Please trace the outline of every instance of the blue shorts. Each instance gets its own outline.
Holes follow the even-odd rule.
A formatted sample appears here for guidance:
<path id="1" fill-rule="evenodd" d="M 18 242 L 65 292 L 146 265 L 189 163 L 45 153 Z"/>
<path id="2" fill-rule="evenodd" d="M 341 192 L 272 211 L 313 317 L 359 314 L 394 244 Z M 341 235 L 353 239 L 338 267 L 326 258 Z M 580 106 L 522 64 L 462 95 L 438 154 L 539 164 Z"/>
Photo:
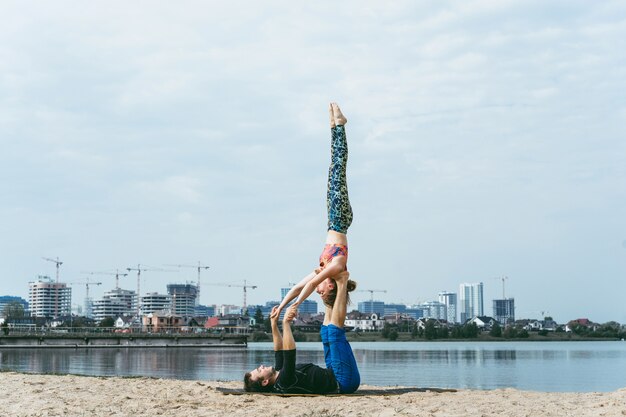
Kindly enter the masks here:
<path id="1" fill-rule="evenodd" d="M 352 393 L 356 391 L 360 384 L 360 376 L 354 355 L 350 345 L 345 336 L 345 330 L 331 324 L 327 326 L 322 326 L 320 332 L 324 349 L 324 356 L 327 369 L 332 369 L 340 388 L 340 393 Z"/>

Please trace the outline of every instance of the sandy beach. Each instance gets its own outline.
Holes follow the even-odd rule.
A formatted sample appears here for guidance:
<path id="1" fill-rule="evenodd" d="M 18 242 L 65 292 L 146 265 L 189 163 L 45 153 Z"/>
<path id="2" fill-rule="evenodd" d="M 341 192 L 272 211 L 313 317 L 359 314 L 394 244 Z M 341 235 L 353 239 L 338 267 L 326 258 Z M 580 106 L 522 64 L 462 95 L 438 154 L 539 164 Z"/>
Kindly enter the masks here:
<path id="1" fill-rule="evenodd" d="M 485 391 L 475 390 L 462 390 L 455 392 L 419 392 L 388 396 L 338 397 L 287 397 L 252 395 L 224 395 L 216 390 L 217 387 L 240 388 L 242 383 L 214 381 L 187 381 L 145 378 L 131 378 L 42 375 L 2 372 L 0 376 L 0 416 L 22 417 L 31 416 L 176 416 L 184 417 L 207 416 L 247 416 L 251 415 L 313 417 L 368 416 L 577 416 L 626 416 L 626 389 L 605 393 L 547 393 L 502 389 Z"/>

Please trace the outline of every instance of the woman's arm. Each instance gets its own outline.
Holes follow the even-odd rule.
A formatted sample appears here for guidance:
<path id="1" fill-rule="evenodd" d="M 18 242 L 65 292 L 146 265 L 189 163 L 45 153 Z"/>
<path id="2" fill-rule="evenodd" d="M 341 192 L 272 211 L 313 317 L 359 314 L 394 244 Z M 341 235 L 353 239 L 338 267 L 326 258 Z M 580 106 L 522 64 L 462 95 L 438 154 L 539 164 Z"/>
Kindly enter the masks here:
<path id="1" fill-rule="evenodd" d="M 342 257 L 335 257 L 326 267 L 326 268 L 306 283 L 300 293 L 298 298 L 293 305 L 297 306 L 301 304 L 304 300 L 308 298 L 318 285 L 326 279 L 334 277 L 345 270 L 345 257 L 341 256 Z"/>
<path id="2" fill-rule="evenodd" d="M 317 275 L 317 271 L 313 271 L 313 272 L 304 277 L 300 282 L 293 287 L 291 289 L 285 296 L 276 310 L 273 309 L 270 318 L 278 317 L 283 308 L 299 295 L 306 284 L 310 281 Z"/>

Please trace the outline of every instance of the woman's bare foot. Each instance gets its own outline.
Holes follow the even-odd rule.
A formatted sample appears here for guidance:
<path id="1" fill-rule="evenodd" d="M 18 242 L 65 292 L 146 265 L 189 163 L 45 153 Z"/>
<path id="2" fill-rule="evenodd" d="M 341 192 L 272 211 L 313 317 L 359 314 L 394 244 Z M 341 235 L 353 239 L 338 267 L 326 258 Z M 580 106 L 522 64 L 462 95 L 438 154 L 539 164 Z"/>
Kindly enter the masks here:
<path id="1" fill-rule="evenodd" d="M 347 119 L 345 117 L 342 113 L 337 103 L 333 102 L 330 105 L 332 115 L 331 118 L 331 128 L 336 126 L 339 126 L 344 125 L 347 123 Z M 333 125 L 334 122 L 334 126 Z"/>
<path id="2" fill-rule="evenodd" d="M 330 102 L 329 107 L 330 125 L 331 129 L 335 128 L 336 126 L 335 120 L 333 112 L 332 103 L 331 104 Z"/>

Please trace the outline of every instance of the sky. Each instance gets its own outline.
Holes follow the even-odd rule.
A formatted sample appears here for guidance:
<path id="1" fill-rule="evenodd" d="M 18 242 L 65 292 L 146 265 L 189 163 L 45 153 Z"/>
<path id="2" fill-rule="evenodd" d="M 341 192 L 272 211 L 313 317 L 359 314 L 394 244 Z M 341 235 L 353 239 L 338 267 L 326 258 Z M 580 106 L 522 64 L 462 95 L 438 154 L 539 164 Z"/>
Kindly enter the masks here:
<path id="1" fill-rule="evenodd" d="M 55 276 L 55 264 L 41 258 L 59 258 L 61 282 L 103 282 L 89 289 L 95 299 L 114 286 L 114 276 L 89 273 L 141 266 L 150 269 L 175 269 L 165 265 L 203 263 L 211 268 L 202 272 L 202 304 L 242 304 L 242 288 L 218 285 L 249 283 L 248 304 L 280 299 L 280 288 L 305 276 L 316 266 L 326 235 L 326 185 L 330 140 L 328 102 L 337 101 L 346 115 L 349 149 L 348 184 L 355 219 L 349 231 L 349 270 L 362 291 L 352 294 L 355 302 L 369 300 L 373 289 L 376 300 L 411 304 L 434 300 L 442 290 L 457 292 L 461 282 L 484 282 L 486 315 L 492 313 L 491 299 L 502 297 L 502 277 L 506 275 L 505 296 L 515 298 L 517 318 L 541 318 L 542 312 L 562 323 L 582 316 L 598 322 L 626 321 L 626 95 L 626 3 L 619 1 L 398 1 L 296 2 L 271 0 L 266 2 L 235 1 L 129 2 L 2 2 L 0 21 L 0 295 L 28 296 L 28 283 L 41 275 Z M 197 270 L 179 267 L 177 271 L 143 271 L 141 292 L 165 292 L 167 283 L 194 282 Z M 82 304 L 86 285 L 73 283 L 73 303 Z M 120 281 L 122 288 L 136 289 L 135 272 Z"/>

